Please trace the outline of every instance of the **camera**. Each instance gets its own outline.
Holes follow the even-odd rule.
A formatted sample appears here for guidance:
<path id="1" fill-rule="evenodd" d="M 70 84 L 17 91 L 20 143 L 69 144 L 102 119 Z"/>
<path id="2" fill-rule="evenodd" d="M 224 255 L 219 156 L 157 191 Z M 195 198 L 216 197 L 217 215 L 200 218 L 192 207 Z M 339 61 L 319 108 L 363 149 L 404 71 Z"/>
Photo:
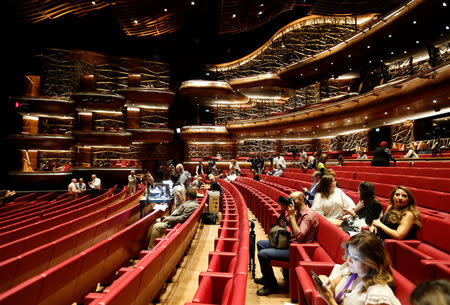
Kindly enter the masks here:
<path id="1" fill-rule="evenodd" d="M 286 207 L 292 204 L 295 204 L 294 199 L 290 197 L 284 198 L 286 197 L 280 196 L 278 199 L 278 203 L 283 206 L 287 206 Z"/>

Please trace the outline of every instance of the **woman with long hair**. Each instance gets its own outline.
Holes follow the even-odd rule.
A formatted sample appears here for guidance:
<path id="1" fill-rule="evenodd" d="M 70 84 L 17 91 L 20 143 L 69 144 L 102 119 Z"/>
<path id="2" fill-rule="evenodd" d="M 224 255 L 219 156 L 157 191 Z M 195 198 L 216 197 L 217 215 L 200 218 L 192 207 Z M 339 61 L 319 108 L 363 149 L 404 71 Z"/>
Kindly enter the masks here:
<path id="1" fill-rule="evenodd" d="M 374 220 L 370 229 L 371 232 L 378 233 L 379 237 L 383 239 L 391 238 L 399 240 L 406 239 L 415 239 L 417 230 L 421 227 L 420 218 L 420 213 L 416 208 L 414 196 L 408 188 L 403 186 L 395 187 L 390 196 L 390 204 L 387 209 L 385 215 L 379 219 Z"/>
<path id="2" fill-rule="evenodd" d="M 380 203 L 375 197 L 375 188 L 372 183 L 368 182 L 363 182 L 359 184 L 358 191 L 360 200 L 354 209 L 343 209 L 348 214 L 348 217 L 344 216 L 345 219 L 341 225 L 342 229 L 347 232 L 351 231 L 356 232 L 360 232 L 362 227 L 370 226 L 374 220 L 380 218 L 383 212 L 383 209 Z"/>
<path id="3" fill-rule="evenodd" d="M 316 194 L 311 208 L 334 223 L 336 223 L 335 221 L 340 219 L 344 214 L 344 209 L 349 210 L 355 208 L 355 205 L 351 198 L 346 195 L 341 189 L 337 188 L 335 179 L 334 179 L 333 175 L 324 175 L 320 180 L 316 190 Z"/>
<path id="4" fill-rule="evenodd" d="M 350 238 L 344 245 L 346 262 L 341 265 L 335 265 L 329 277 L 322 275 L 318 276 L 324 285 L 322 286 L 315 280 L 316 287 L 322 298 L 330 305 L 373 305 L 377 304 L 392 305 L 401 305 L 400 301 L 394 295 L 392 288 L 395 284 L 392 274 L 390 258 L 380 239 L 373 234 L 367 233 L 360 233 Z"/>

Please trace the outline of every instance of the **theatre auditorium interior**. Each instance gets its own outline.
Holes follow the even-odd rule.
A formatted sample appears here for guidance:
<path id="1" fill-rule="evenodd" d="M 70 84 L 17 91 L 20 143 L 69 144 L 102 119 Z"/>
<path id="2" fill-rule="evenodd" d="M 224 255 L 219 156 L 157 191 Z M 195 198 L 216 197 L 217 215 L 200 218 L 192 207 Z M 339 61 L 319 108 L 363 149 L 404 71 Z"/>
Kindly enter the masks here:
<path id="1" fill-rule="evenodd" d="M 210 304 L 239 305 L 385 304 L 402 305 L 450 304 L 450 1 L 446 0 L 36 0 L 8 0 L 4 5 L 3 80 L 0 122 L 1 164 L 0 189 L 0 305 L 83 305 Z"/>

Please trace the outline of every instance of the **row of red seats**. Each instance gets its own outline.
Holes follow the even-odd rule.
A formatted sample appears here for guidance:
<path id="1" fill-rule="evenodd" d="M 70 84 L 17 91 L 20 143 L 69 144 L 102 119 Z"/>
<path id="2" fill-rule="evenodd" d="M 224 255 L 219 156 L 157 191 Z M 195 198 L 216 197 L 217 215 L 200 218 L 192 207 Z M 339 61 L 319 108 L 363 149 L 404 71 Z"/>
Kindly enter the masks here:
<path id="1" fill-rule="evenodd" d="M 272 266 L 289 267 L 290 272 L 289 285 L 290 296 L 292 300 L 301 304 L 326 304 L 316 290 L 312 282 L 309 271 L 312 270 L 319 274 L 329 274 L 333 266 L 337 263 L 343 263 L 343 250 L 341 246 L 343 242 L 350 238 L 347 234 L 324 218 L 319 215 L 319 229 L 316 242 L 309 244 L 290 244 L 290 260 L 288 264 L 279 262 L 271 262 Z M 394 270 L 394 278 L 397 283 L 395 294 L 403 304 L 409 304 L 409 295 L 416 286 L 399 272 Z M 244 192 L 251 192 L 251 188 L 244 188 Z M 247 182 L 249 179 L 240 179 L 238 180 Z M 261 223 L 267 222 L 263 219 L 259 218 Z M 267 214 L 261 214 L 264 217 L 271 216 Z M 255 204 L 263 205 L 263 201 Z M 279 215 L 272 215 L 271 219 L 278 216 Z"/>
<path id="2" fill-rule="evenodd" d="M 28 209 L 20 210 L 10 215 L 6 215 L 0 219 L 0 233 L 2 232 L 9 231 L 15 228 L 27 225 L 27 224 L 38 221 L 43 219 L 45 214 L 62 209 L 66 208 L 84 201 L 88 200 L 89 196 L 86 195 L 82 197 L 75 200 L 72 200 L 66 196 L 63 199 L 50 201 L 51 202 L 45 201 L 38 205 L 34 207 Z"/>
<path id="3" fill-rule="evenodd" d="M 67 222 L 80 217 L 81 216 L 97 210 L 104 207 L 106 205 L 111 204 L 111 201 L 106 200 L 112 195 L 112 189 L 99 198 L 100 201 L 94 200 L 98 198 L 91 199 L 88 203 L 88 205 L 83 205 L 83 207 L 78 209 L 54 216 L 48 215 L 46 216 L 50 217 L 45 220 L 9 231 L 1 233 L 0 236 L 0 246 L 13 241 L 36 233 L 50 228 L 57 225 Z M 100 199 L 106 198 L 103 200 Z"/>
<path id="4" fill-rule="evenodd" d="M 193 298 L 192 303 L 186 303 L 186 305 L 195 304 L 216 304 L 241 305 L 245 304 L 248 267 L 249 239 L 249 227 L 247 207 L 241 193 L 231 184 L 223 180 L 219 180 L 222 187 L 221 209 L 223 218 L 220 224 L 218 236 L 215 240 L 215 250 L 209 254 L 209 263 L 207 271 L 199 274 L 199 286 Z"/>
<path id="5" fill-rule="evenodd" d="M 48 251 L 36 256 L 34 260 L 42 260 L 41 264 L 45 265 L 45 258 L 49 258 L 48 264 L 58 263 L 52 267 L 48 267 L 38 274 L 10 289 L 0 295 L 0 304 L 66 304 L 82 301 L 85 294 L 96 287 L 98 282 L 103 282 L 114 277 L 115 272 L 122 264 L 126 264 L 131 256 L 135 254 L 132 250 L 137 246 L 133 243 L 139 236 L 144 241 L 146 237 L 146 232 L 140 233 L 143 226 L 138 226 L 136 221 L 140 214 L 139 200 L 144 189 L 111 207 L 113 212 L 122 210 L 121 205 L 127 208 L 114 216 L 94 224 L 83 229 L 67 235 L 60 239 L 43 247 L 51 247 Z M 17 267 L 21 270 L 26 269 L 31 273 L 34 269 L 29 264 L 33 264 L 30 259 L 24 267 L 20 262 Z M 155 214 L 145 218 L 147 222 L 153 223 L 160 213 Z M 133 204 L 129 208 L 129 203 Z M 44 255 L 49 252 L 49 256 Z"/>
<path id="6" fill-rule="evenodd" d="M 357 171 L 361 172 L 376 173 L 396 174 L 403 175 L 419 176 L 428 177 L 439 177 L 450 178 L 450 168 L 416 167 L 380 167 L 364 166 L 360 166 L 356 168 L 352 166 L 343 166 L 329 165 L 328 168 L 332 168 L 334 171 L 344 172 L 348 171 L 353 173 L 353 179 L 356 172 Z M 299 171 L 299 169 L 293 168 L 287 168 L 286 171 Z"/>
<path id="7" fill-rule="evenodd" d="M 173 274 L 174 270 L 183 257 L 185 252 L 197 230 L 198 223 L 206 203 L 206 196 L 201 202 L 199 208 L 182 224 L 178 224 L 173 228 L 169 230 L 164 238 L 157 239 L 157 245 L 151 250 L 144 250 L 139 253 L 139 262 L 132 267 L 119 269 L 119 277 L 108 287 L 100 293 L 90 293 L 85 296 L 84 300 L 84 304 L 100 304 L 104 305 L 109 304 L 131 305 L 148 304 L 156 297 L 158 296 L 165 283 Z M 146 229 L 142 228 L 141 231 L 147 233 L 148 227 Z"/>
<path id="8" fill-rule="evenodd" d="M 139 208 L 133 211 L 133 215 L 128 214 L 122 215 L 119 218 L 115 217 L 120 211 L 134 205 L 140 198 L 136 193 L 135 196 L 131 196 L 113 205 L 104 208 L 96 212 L 90 213 L 88 218 L 92 225 L 88 226 L 86 222 L 79 222 L 81 229 L 75 232 L 73 226 L 67 227 L 66 231 L 59 230 L 58 235 L 63 237 L 50 242 L 45 242 L 43 237 L 34 240 L 41 243 L 30 249 L 24 248 L 20 254 L 14 257 L 11 252 L 18 251 L 18 248 L 8 248 L 14 250 L 5 254 L 10 258 L 0 263 L 0 272 L 6 274 L 0 280 L 0 293 L 13 287 L 34 276 L 81 252 L 96 242 L 98 242 L 125 227 L 129 221 L 139 215 Z M 142 196 L 143 189 L 139 192 Z"/>
<path id="9" fill-rule="evenodd" d="M 338 183 L 340 188 L 352 191 L 354 194 L 348 194 L 352 199 L 357 198 L 358 187 L 361 182 L 368 181 L 372 183 L 375 187 L 376 195 L 383 198 L 381 201 L 386 204 L 389 197 L 393 189 L 398 185 L 403 185 L 402 181 L 410 178 L 401 179 L 400 183 L 393 184 L 376 182 L 376 178 L 371 179 L 377 174 L 365 173 L 357 173 L 356 176 L 360 179 L 348 178 L 344 178 L 351 176 L 353 172 L 346 171 L 341 172 L 337 172 L 335 178 Z M 435 214 L 442 214 L 441 216 L 445 217 L 450 211 L 450 205 L 446 204 L 450 201 L 450 193 L 442 192 L 420 188 L 409 187 L 414 195 L 420 211 Z M 313 172 L 306 173 L 290 171 L 286 171 L 282 177 L 310 183 L 309 184 L 308 189 L 312 182 L 311 173 Z M 419 181 L 422 179 L 426 180 L 426 177 L 417 177 L 416 180 Z M 383 181 L 383 176 L 382 174 L 380 180 Z M 395 182 L 391 180 L 390 182 Z"/>
<path id="10" fill-rule="evenodd" d="M 397 161 L 395 167 L 422 167 L 443 168 L 450 168 L 450 162 L 446 161 L 428 161 L 417 159 L 412 160 L 414 161 Z M 369 161 L 362 161 L 358 162 L 345 162 L 345 166 L 371 166 L 371 162 Z M 391 162 L 391 166 L 393 166 L 393 162 Z"/>

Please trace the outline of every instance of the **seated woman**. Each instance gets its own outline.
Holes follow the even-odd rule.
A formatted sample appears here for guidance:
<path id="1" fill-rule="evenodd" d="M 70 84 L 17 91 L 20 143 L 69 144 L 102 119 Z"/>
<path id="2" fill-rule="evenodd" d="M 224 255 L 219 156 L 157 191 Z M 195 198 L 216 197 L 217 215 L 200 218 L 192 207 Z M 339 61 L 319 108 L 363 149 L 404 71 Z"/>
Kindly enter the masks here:
<path id="1" fill-rule="evenodd" d="M 355 205 L 351 198 L 346 195 L 342 190 L 336 187 L 336 182 L 333 175 L 324 175 L 320 180 L 312 206 L 312 209 L 321 215 L 325 217 L 334 223 L 339 224 L 342 222 L 339 219 L 344 215 L 344 209 L 349 210 L 355 208 Z"/>
<path id="2" fill-rule="evenodd" d="M 241 170 L 239 164 L 238 165 L 237 160 L 233 159 L 232 159 L 229 165 L 229 172 L 234 171 L 237 176 L 240 176 L 241 174 Z"/>
<path id="3" fill-rule="evenodd" d="M 252 168 L 251 171 L 251 172 L 253 175 L 253 179 L 257 181 L 260 181 L 260 177 L 259 174 L 256 169 Z"/>
<path id="4" fill-rule="evenodd" d="M 407 187 L 401 186 L 397 186 L 392 192 L 390 196 L 390 204 L 387 209 L 385 215 L 379 219 L 374 220 L 370 229 L 371 232 L 378 233 L 379 237 L 383 239 L 393 238 L 398 240 L 407 239 L 415 239 L 416 233 L 418 229 L 421 225 L 420 220 L 420 212 L 416 209 L 415 200 L 411 192 Z"/>
<path id="5" fill-rule="evenodd" d="M 374 220 L 380 218 L 383 213 L 383 209 L 379 201 L 374 197 L 375 190 L 374 186 L 369 182 L 361 182 L 358 188 L 358 191 L 360 200 L 355 208 L 349 210 L 344 208 L 344 211 L 348 214 L 347 218 L 344 214 L 343 218 L 346 219 L 341 223 L 341 227 L 344 231 L 349 232 L 361 232 L 362 227 L 370 226 Z"/>
<path id="6" fill-rule="evenodd" d="M 411 158 L 415 159 L 419 158 L 419 155 L 415 152 L 414 147 L 414 145 L 412 144 L 410 144 L 408 151 L 403 157 L 404 158 Z"/>
<path id="7" fill-rule="evenodd" d="M 315 281 L 316 287 L 322 298 L 330 305 L 376 305 L 380 304 L 387 305 L 401 305 L 400 301 L 396 298 L 391 288 L 395 285 L 390 264 L 390 258 L 381 241 L 375 235 L 368 233 L 360 233 L 350 238 L 344 245 L 346 261 L 343 265 L 335 265 L 329 277 L 322 275 L 318 276 L 324 285 L 322 286 Z"/>

